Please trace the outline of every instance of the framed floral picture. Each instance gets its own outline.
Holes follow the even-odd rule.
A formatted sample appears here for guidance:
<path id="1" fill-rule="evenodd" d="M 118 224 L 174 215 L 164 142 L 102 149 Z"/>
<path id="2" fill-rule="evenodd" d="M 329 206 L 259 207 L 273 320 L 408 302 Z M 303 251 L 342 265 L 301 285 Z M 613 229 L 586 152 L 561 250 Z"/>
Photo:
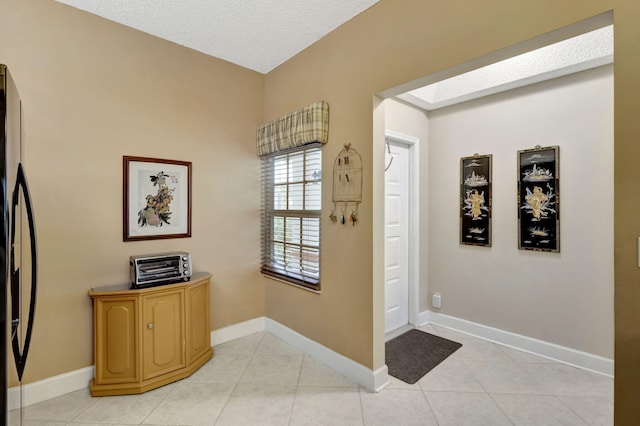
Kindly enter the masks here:
<path id="1" fill-rule="evenodd" d="M 460 167 L 461 178 L 460 185 L 460 244 L 491 247 L 492 189 L 492 155 L 481 155 L 475 154 L 474 156 L 461 158 Z"/>
<path id="2" fill-rule="evenodd" d="M 518 248 L 522 250 L 528 250 L 554 252 L 560 252 L 560 235 L 559 164 L 559 146 L 544 147 L 537 146 L 532 149 L 518 151 Z"/>
<path id="3" fill-rule="evenodd" d="M 182 238 L 191 237 L 191 162 L 141 157 L 123 156 L 123 241 L 131 241 L 155 239 Z"/>

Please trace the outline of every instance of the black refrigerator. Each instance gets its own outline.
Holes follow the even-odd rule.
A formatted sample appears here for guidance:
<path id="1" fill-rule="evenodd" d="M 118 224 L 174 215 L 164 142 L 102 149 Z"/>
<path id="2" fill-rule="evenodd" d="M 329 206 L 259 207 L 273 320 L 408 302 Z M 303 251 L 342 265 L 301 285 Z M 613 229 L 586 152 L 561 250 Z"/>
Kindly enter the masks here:
<path id="1" fill-rule="evenodd" d="M 20 386 L 18 406 L 22 408 L 22 379 L 30 346 L 34 320 L 37 284 L 37 254 L 34 215 L 23 162 L 22 137 L 22 105 L 16 86 L 7 66 L 0 64 L 0 191 L 3 199 L 0 205 L 0 214 L 2 218 L 0 252 L 0 275 L 2 291 L 0 291 L 0 369 L 1 393 L 0 400 L 1 426 L 8 423 L 9 396 L 8 391 L 10 371 L 16 376 Z M 22 410 L 20 410 L 20 423 L 22 423 Z"/>

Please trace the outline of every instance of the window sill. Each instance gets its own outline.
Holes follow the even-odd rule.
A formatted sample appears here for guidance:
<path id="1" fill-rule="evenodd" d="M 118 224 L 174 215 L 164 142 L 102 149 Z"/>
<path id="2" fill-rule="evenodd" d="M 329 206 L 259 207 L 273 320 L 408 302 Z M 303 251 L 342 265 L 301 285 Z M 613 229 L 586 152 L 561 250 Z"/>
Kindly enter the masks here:
<path id="1" fill-rule="evenodd" d="M 321 290 L 318 289 L 318 290 L 307 287 L 303 285 L 292 282 L 285 279 L 264 273 L 262 273 L 263 277 L 292 286 L 315 294 L 321 294 Z"/>

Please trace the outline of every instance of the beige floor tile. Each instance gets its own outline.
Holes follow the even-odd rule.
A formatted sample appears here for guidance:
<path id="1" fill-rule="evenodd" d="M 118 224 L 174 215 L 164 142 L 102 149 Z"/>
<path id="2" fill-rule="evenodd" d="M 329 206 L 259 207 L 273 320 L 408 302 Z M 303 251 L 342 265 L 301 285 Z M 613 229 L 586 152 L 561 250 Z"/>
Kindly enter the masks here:
<path id="1" fill-rule="evenodd" d="M 126 395 L 101 397 L 93 404 L 77 416 L 73 422 L 100 423 L 104 423 L 115 424 L 119 423 L 128 424 L 139 424 L 160 404 L 173 388 L 176 384 L 172 384 L 138 395 Z"/>
<path id="2" fill-rule="evenodd" d="M 436 417 L 440 425 L 502 425 L 506 416 L 516 425 L 578 425 L 611 426 L 613 414 L 613 379 L 524 353 L 430 324 L 419 329 L 462 343 L 463 347 L 436 367 L 417 383 L 411 385 L 389 376 L 390 384 L 380 393 L 371 393 L 268 332 L 257 333 L 215 347 L 215 356 L 189 378 L 140 395 L 92 398 L 86 388 L 25 408 L 23 426 L 87 426 L 91 425 L 126 426 L 135 424 L 210 425 L 217 424 L 234 425 L 351 425 L 385 425 L 436 424 Z M 9 412 L 9 426 L 20 426 L 18 410 Z"/>
<path id="3" fill-rule="evenodd" d="M 226 353 L 244 353 L 253 354 L 256 350 L 267 333 L 263 332 L 259 332 L 218 345 L 214 346 L 215 354 Z"/>
<path id="4" fill-rule="evenodd" d="M 397 390 L 401 389 L 406 390 L 419 390 L 421 389 L 418 382 L 411 384 L 405 382 L 394 377 L 390 375 L 388 377 L 389 381 L 388 385 L 383 390 L 390 390 L 388 389 Z"/>
<path id="5" fill-rule="evenodd" d="M 484 393 L 450 392 L 432 392 L 425 392 L 428 401 L 436 417 L 439 426 L 508 426 L 512 424 L 488 394 Z"/>
<path id="6" fill-rule="evenodd" d="M 72 422 L 74 423 L 66 423 L 65 426 L 96 426 L 96 423 L 78 423 Z M 125 423 L 119 424 L 113 423 L 109 423 L 108 426 L 132 426 L 129 424 L 123 424 Z M 46 423 L 42 425 L 36 425 L 39 426 L 51 426 L 53 425 L 49 423 Z M 35 425 L 30 425 L 26 424 L 22 426 L 37 426 Z M 177 426 L 179 425 L 174 425 Z"/>
<path id="7" fill-rule="evenodd" d="M 595 386 L 599 388 L 599 392 L 602 392 L 602 395 L 608 396 L 611 400 L 614 396 L 614 381 L 613 377 L 603 375 L 595 373 L 587 372 L 596 384 Z"/>
<path id="8" fill-rule="evenodd" d="M 299 378 L 303 359 L 303 355 L 273 354 L 255 354 L 251 360 L 247 368 L 240 379 L 240 383 L 268 384 L 281 385 L 296 385 Z"/>
<path id="9" fill-rule="evenodd" d="M 217 354 L 189 377 L 184 379 L 184 381 L 193 382 L 232 383 L 237 383 L 246 369 L 252 357 L 252 354 L 236 353 L 220 353 Z"/>
<path id="10" fill-rule="evenodd" d="M 22 414 L 23 420 L 30 421 L 50 421 L 48 422 L 58 421 L 63 422 L 72 420 L 98 400 L 98 398 L 92 398 L 87 388 L 79 391 L 77 391 L 24 408 Z"/>
<path id="11" fill-rule="evenodd" d="M 389 389 L 378 393 L 374 393 L 361 389 L 362 408 L 364 420 L 366 426 L 401 425 L 405 426 L 416 425 L 420 425 L 427 426 L 432 425 L 437 426 L 438 424 L 423 392 L 415 390 Z"/>
<path id="12" fill-rule="evenodd" d="M 346 426 L 363 424 L 360 397 L 358 389 L 339 387 L 298 387 L 295 400 L 290 424 L 291 426 L 308 425 L 342 425 Z"/>
<path id="13" fill-rule="evenodd" d="M 513 359 L 508 356 L 498 345 L 491 342 L 479 340 L 468 340 L 461 344 L 464 345 L 448 357 L 456 360 L 473 361 L 496 362 L 513 362 Z"/>
<path id="14" fill-rule="evenodd" d="M 470 369 L 465 362 L 452 359 L 446 359 L 420 379 L 418 383 L 421 389 L 431 391 L 448 391 L 471 392 L 484 392 L 485 390 L 472 373 Z"/>
<path id="15" fill-rule="evenodd" d="M 260 344 L 256 350 L 256 353 L 267 354 L 289 354 L 302 355 L 303 351 L 300 350 L 278 338 L 272 335 L 267 333 L 262 340 Z"/>
<path id="16" fill-rule="evenodd" d="M 492 393 L 542 394 L 551 394 L 550 390 L 542 384 L 537 375 L 532 372 L 527 372 L 521 368 L 522 364 L 494 362 L 473 362 L 467 361 L 466 365 L 469 370 L 487 392 Z"/>
<path id="17" fill-rule="evenodd" d="M 612 426 L 614 423 L 613 419 L 614 415 L 613 400 L 607 397 L 589 396 L 557 396 L 560 400 L 577 414 L 584 421 L 591 426 Z"/>
<path id="18" fill-rule="evenodd" d="M 240 426 L 245 425 L 288 425 L 291 416 L 296 390 L 295 386 L 279 385 L 239 384 L 233 392 L 220 416 L 216 425 Z"/>
<path id="19" fill-rule="evenodd" d="M 357 388 L 358 384 L 343 376 L 334 370 L 309 356 L 305 356 L 303 362 L 299 382 L 299 386 L 320 386 Z"/>
<path id="20" fill-rule="evenodd" d="M 570 366 L 557 363 L 547 363 L 543 364 L 522 364 L 519 366 L 531 375 L 535 375 L 544 386 L 556 395 L 564 395 L 601 396 L 606 397 L 611 396 L 613 380 L 604 378 L 602 376 L 592 373 Z"/>
<path id="21" fill-rule="evenodd" d="M 516 426 L 583 426 L 587 424 L 556 397 L 552 395 L 526 395 L 504 394 L 493 394 L 492 397 L 503 411 Z"/>
<path id="22" fill-rule="evenodd" d="M 33 421 L 25 420 L 20 418 L 19 413 L 15 412 L 16 413 L 10 413 L 8 417 L 8 426 L 67 426 L 68 422 L 63 422 Z M 75 424 L 72 426 L 76 426 Z"/>
<path id="23" fill-rule="evenodd" d="M 234 384 L 228 383 L 186 382 L 181 382 L 176 385 L 162 402 L 144 419 L 143 424 L 164 425 L 213 425 L 227 402 L 235 386 Z"/>

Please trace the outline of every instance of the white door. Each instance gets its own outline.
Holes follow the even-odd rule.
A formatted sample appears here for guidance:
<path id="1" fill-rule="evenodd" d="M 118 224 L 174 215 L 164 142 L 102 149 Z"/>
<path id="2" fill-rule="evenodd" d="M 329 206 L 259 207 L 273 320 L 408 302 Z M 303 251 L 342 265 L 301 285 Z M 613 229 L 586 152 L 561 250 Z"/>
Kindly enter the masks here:
<path id="1" fill-rule="evenodd" d="M 385 334 L 409 323 L 409 182 L 409 146 L 389 141 L 390 155 L 387 151 L 386 165 L 390 165 L 385 173 Z"/>

